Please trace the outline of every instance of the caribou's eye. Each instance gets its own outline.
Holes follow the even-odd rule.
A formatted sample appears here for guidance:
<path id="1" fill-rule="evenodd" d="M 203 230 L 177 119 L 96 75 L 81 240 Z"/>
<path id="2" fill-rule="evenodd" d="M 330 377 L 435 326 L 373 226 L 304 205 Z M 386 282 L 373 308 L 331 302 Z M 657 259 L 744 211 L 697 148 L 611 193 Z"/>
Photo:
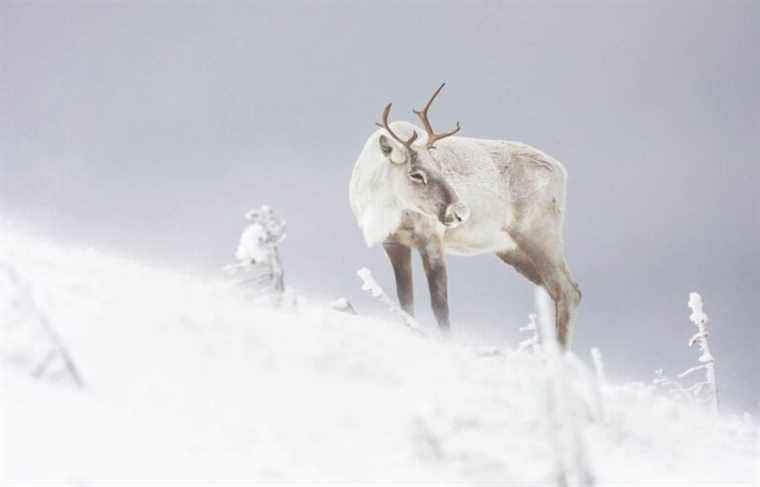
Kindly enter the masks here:
<path id="1" fill-rule="evenodd" d="M 426 175 L 422 172 L 417 170 L 418 171 L 413 171 L 409 173 L 409 178 L 416 183 L 423 184 L 427 184 L 427 179 Z"/>

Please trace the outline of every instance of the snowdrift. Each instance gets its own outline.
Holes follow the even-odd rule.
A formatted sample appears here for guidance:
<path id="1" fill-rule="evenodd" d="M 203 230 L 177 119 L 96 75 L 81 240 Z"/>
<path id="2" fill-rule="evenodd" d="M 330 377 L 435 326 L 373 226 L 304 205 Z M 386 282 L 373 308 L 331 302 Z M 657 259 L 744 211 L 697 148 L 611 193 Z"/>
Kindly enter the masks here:
<path id="1" fill-rule="evenodd" d="M 578 365 L 566 375 L 565 395 L 552 394 L 552 378 L 543 356 L 509 349 L 491 351 L 420 337 L 397 323 L 339 313 L 319 306 L 302 306 L 297 311 L 279 312 L 254 305 L 227 283 L 153 268 L 93 251 L 63 248 L 7 230 L 0 240 L 0 324 L 2 347 L 3 468 L 7 485 L 160 485 L 331 484 L 368 485 L 411 485 L 434 482 L 444 485 L 476 485 L 487 481 L 505 485 L 555 485 L 564 477 L 572 482 L 600 485 L 754 485 L 757 429 L 749 418 L 715 417 L 703 410 L 674 401 L 645 384 L 606 384 Z M 38 379 L 31 375 L 49 346 L 39 328 L 41 317 L 56 329 L 80 372 L 84 386 L 80 389 L 52 365 Z M 12 269 L 29 287 L 31 300 L 23 301 L 7 270 Z M 577 477 L 580 461 L 590 476 Z"/>

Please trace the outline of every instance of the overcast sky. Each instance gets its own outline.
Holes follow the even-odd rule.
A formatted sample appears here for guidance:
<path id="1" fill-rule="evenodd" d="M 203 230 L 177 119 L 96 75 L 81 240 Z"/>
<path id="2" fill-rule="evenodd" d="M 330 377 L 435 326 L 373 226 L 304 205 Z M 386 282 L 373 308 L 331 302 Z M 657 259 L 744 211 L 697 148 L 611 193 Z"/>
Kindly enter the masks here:
<path id="1" fill-rule="evenodd" d="M 309 295 L 330 298 L 348 296 L 359 309 L 375 311 L 360 290 L 354 270 L 367 264 L 390 292 L 393 277 L 380 248 L 366 249 L 349 209 L 347 191 L 352 165 L 386 102 L 394 101 L 394 117 L 408 119 L 442 81 L 449 83 L 431 113 L 435 126 L 446 127 L 461 119 L 463 135 L 523 141 L 561 159 L 570 174 L 566 234 L 568 259 L 584 293 L 574 347 L 585 359 L 589 346 L 600 346 L 614 376 L 649 382 L 656 367 L 674 373 L 693 365 L 698 353 L 685 345 L 694 328 L 688 323 L 687 293 L 698 290 L 713 321 L 712 343 L 726 403 L 756 412 L 760 394 L 760 294 L 760 221 L 758 207 L 760 131 L 760 1 L 680 2 L 226 2 L 220 5 L 184 2 L 56 4 L 1 2 L 0 20 L 0 211 L 58 241 L 93 246 L 169 266 L 212 273 L 231 261 L 246 209 L 268 202 L 288 220 L 289 236 L 283 250 L 289 284 Z M 454 329 L 495 345 L 515 340 L 533 305 L 530 284 L 492 256 L 450 258 L 450 296 Z M 422 271 L 416 262 L 417 307 L 422 319 L 432 323 Z"/>

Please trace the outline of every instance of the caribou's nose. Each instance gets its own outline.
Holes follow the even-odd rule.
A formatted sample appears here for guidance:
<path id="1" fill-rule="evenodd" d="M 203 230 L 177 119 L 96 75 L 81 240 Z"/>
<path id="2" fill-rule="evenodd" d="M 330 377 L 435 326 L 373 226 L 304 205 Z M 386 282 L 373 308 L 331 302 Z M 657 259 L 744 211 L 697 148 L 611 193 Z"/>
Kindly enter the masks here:
<path id="1" fill-rule="evenodd" d="M 470 215 L 470 209 L 463 203 L 459 202 L 448 206 L 444 215 L 444 224 L 448 227 L 454 227 L 466 221 Z"/>

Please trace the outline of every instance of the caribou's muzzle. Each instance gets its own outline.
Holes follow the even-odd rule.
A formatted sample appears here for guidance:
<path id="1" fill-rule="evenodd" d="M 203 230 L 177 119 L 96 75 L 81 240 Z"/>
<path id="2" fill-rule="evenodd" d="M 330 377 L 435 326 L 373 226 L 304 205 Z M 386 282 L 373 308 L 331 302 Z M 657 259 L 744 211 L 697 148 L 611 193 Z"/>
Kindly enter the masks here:
<path id="1" fill-rule="evenodd" d="M 470 217 L 470 210 L 464 203 L 458 202 L 447 207 L 445 211 L 442 223 L 447 227 L 451 228 L 459 225 L 465 222 Z"/>

